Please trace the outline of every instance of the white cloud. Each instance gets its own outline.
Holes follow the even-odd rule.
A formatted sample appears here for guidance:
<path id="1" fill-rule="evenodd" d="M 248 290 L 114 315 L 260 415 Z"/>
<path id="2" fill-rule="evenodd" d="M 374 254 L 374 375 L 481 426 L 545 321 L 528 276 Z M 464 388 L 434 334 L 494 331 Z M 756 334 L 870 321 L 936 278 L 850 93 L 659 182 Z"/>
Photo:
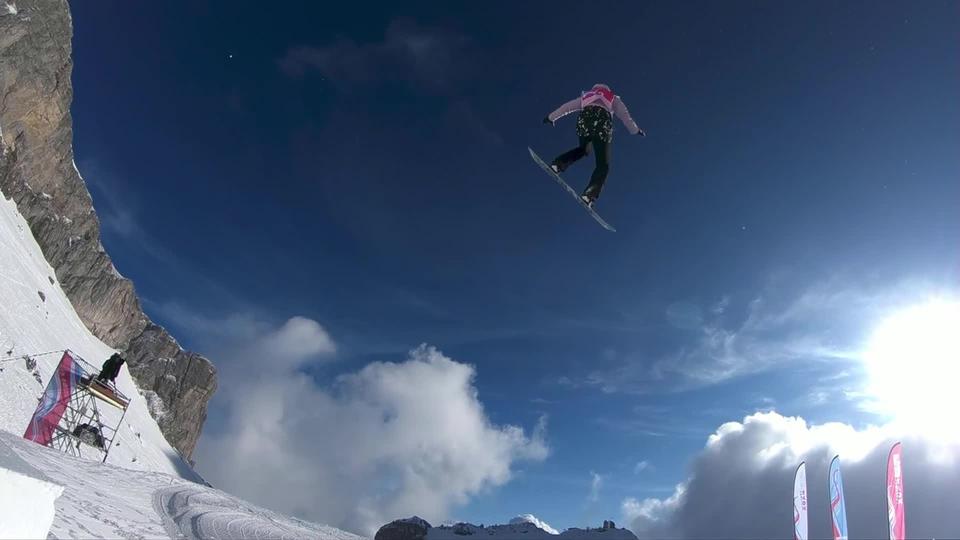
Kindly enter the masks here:
<path id="1" fill-rule="evenodd" d="M 154 262 L 179 275 L 201 285 L 208 294 L 213 294 L 235 306 L 243 303 L 223 286 L 219 280 L 210 278 L 202 271 L 167 247 L 145 228 L 141 215 L 146 204 L 141 201 L 133 187 L 121 174 L 117 174 L 102 166 L 98 160 L 89 158 L 73 165 L 79 176 L 81 168 L 84 172 L 80 179 L 88 186 L 103 233 L 113 233 L 117 240 L 124 242 L 131 248 L 138 249 L 148 255 Z M 111 239 L 109 234 L 104 234 L 107 240 Z"/>
<path id="2" fill-rule="evenodd" d="M 605 392 L 649 393 L 659 391 L 679 391 L 707 386 L 791 364 L 829 362 L 842 372 L 851 363 L 860 361 L 869 330 L 888 313 L 940 291 L 930 283 L 904 282 L 881 288 L 849 285 L 836 280 L 816 284 L 792 295 L 773 285 L 747 301 L 736 302 L 731 296 L 724 296 L 717 305 L 705 309 L 686 301 L 669 304 L 665 314 L 666 322 L 678 331 L 690 333 L 690 338 L 685 345 L 668 352 L 655 354 L 645 351 L 626 356 L 623 362 L 608 369 L 597 370 L 577 379 L 563 378 L 559 383 L 575 387 L 593 387 Z"/>
<path id="3" fill-rule="evenodd" d="M 825 404 L 829 402 L 831 394 L 828 390 L 821 388 L 812 388 L 808 393 L 806 398 L 808 403 L 813 406 L 817 406 Z"/>
<path id="4" fill-rule="evenodd" d="M 265 321 L 248 312 L 238 312 L 219 317 L 213 317 L 194 311 L 174 301 L 153 306 L 161 316 L 194 336 L 197 342 L 193 345 L 218 362 L 221 391 L 216 394 L 214 403 L 236 397 L 236 393 L 228 391 L 233 387 L 268 375 L 273 377 L 290 375 L 295 371 L 312 363 L 329 362 L 335 358 L 337 346 L 324 327 L 315 321 L 301 316 L 292 317 L 279 326 Z"/>
<path id="5" fill-rule="evenodd" d="M 549 452 L 545 441 L 546 421 L 543 417 L 529 434 L 516 425 L 494 426 L 485 414 L 474 385 L 475 367 L 449 359 L 432 347 L 420 346 L 399 363 L 378 362 L 340 377 L 326 387 L 298 370 L 312 360 L 324 361 L 336 350 L 336 345 L 319 323 L 296 317 L 282 327 L 259 336 L 254 343 L 235 348 L 236 370 L 223 363 L 222 371 L 233 372 L 220 390 L 225 424 L 205 434 L 198 449 L 198 468 L 216 486 L 278 511 L 352 530 L 372 537 L 378 526 L 397 518 L 418 514 L 433 522 L 441 522 L 453 507 L 466 503 L 470 497 L 509 482 L 517 460 L 544 460 Z M 275 350 L 277 360 L 267 372 L 258 368 L 265 350 Z"/>
<path id="6" fill-rule="evenodd" d="M 596 502 L 599 500 L 599 496 L 603 483 L 603 476 L 595 472 L 591 471 L 591 484 L 589 493 L 587 499 L 590 502 Z"/>
<path id="7" fill-rule="evenodd" d="M 624 499 L 621 510 L 639 538 L 769 538 L 790 537 L 792 524 L 792 486 L 794 470 L 800 461 L 807 461 L 811 537 L 830 537 L 826 471 L 833 454 L 841 454 L 848 519 L 852 538 L 886 538 L 886 518 L 883 492 L 886 456 L 892 441 L 903 440 L 908 535 L 913 538 L 955 537 L 960 528 L 960 517 L 951 506 L 960 477 L 960 443 L 944 442 L 944 438 L 919 436 L 902 426 L 890 425 L 857 429 L 840 422 L 809 426 L 803 419 L 771 413 L 752 414 L 740 422 L 729 422 L 719 427 L 693 462 L 691 474 L 668 499 Z"/>
<path id="8" fill-rule="evenodd" d="M 648 498 L 641 502 L 634 498 L 626 498 L 621 505 L 621 512 L 623 516 L 623 522 L 643 538 L 643 531 L 653 530 L 664 525 L 661 521 L 672 516 L 682 499 L 685 492 L 685 484 L 679 484 L 672 495 L 665 499 Z"/>
<path id="9" fill-rule="evenodd" d="M 158 304 L 146 303 L 164 319 L 172 322 L 181 328 L 188 329 L 192 335 L 202 336 L 204 341 L 237 341 L 254 338 L 269 332 L 273 329 L 270 324 L 258 319 L 251 314 L 246 312 L 233 313 L 220 318 L 208 316 L 197 312 L 175 301 Z"/>
<path id="10" fill-rule="evenodd" d="M 644 471 L 652 468 L 650 463 L 646 460 L 642 460 L 635 465 L 634 470 L 634 474 L 639 474 Z"/>
<path id="11" fill-rule="evenodd" d="M 280 329 L 265 336 L 260 342 L 260 350 L 268 358 L 287 363 L 292 367 L 307 359 L 323 355 L 333 355 L 336 351 L 336 346 L 324 328 L 317 322 L 307 318 L 298 316 L 290 318 Z"/>
<path id="12" fill-rule="evenodd" d="M 831 342 L 821 330 L 821 326 L 803 324 L 819 317 L 823 308 L 834 305 L 821 298 L 818 303 L 809 299 L 813 293 L 809 291 L 784 308 L 774 305 L 765 297 L 759 296 L 748 303 L 746 317 L 739 324 L 731 324 L 722 313 L 703 323 L 699 329 L 700 336 L 693 346 L 661 359 L 653 364 L 652 372 L 663 378 L 679 378 L 685 386 L 702 386 L 724 381 L 737 376 L 763 371 L 776 365 L 795 360 L 837 360 L 852 359 L 854 354 Z"/>
<path id="13" fill-rule="evenodd" d="M 714 304 L 710 311 L 715 315 L 722 315 L 730 305 L 731 298 L 729 295 L 725 295 L 715 304 Z"/>
<path id="14" fill-rule="evenodd" d="M 467 44 L 466 36 L 442 28 L 422 26 L 410 18 L 397 18 L 388 25 L 381 41 L 358 42 L 342 37 L 323 47 L 299 46 L 289 49 L 279 63 L 281 70 L 289 76 L 299 78 L 313 69 L 330 81 L 346 86 L 370 85 L 387 80 L 403 81 L 418 88 L 440 91 L 446 90 L 460 72 L 459 65 Z"/>
<path id="15" fill-rule="evenodd" d="M 96 210 L 103 229 L 114 233 L 124 240 L 139 247 L 156 260 L 168 263 L 172 265 L 181 263 L 177 257 L 153 238 L 141 225 L 139 215 L 143 205 L 128 182 L 118 175 L 113 174 L 101 166 L 97 160 L 87 159 L 73 165 L 79 175 L 82 168 L 85 172 L 82 179 L 90 189 L 96 205 Z"/>

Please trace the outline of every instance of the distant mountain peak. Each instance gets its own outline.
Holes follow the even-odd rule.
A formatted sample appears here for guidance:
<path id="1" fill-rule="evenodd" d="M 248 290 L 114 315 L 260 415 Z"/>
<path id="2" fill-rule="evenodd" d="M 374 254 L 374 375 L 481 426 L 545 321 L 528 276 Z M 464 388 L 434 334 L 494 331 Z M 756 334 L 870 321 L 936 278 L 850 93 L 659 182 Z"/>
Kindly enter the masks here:
<path id="1" fill-rule="evenodd" d="M 515 518 L 511 519 L 509 523 L 514 525 L 522 523 L 530 523 L 550 534 L 557 535 L 561 533 L 547 523 L 528 513 L 519 515 Z"/>
<path id="2" fill-rule="evenodd" d="M 376 533 L 375 540 L 468 540 L 472 537 L 476 539 L 494 537 L 498 540 L 622 540 L 637 540 L 635 535 L 627 529 L 617 529 L 613 521 L 604 521 L 601 527 L 581 529 L 573 527 L 560 533 L 548 524 L 532 514 L 522 514 L 510 520 L 509 524 L 480 525 L 464 522 L 459 522 L 432 527 L 424 520 L 416 516 L 396 520 L 385 525 Z"/>

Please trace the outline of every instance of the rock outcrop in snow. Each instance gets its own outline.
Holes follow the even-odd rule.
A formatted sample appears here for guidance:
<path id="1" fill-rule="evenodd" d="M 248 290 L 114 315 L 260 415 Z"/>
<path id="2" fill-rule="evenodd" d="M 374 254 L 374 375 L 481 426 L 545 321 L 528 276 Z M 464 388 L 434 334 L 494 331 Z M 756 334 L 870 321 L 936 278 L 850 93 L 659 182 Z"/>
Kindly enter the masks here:
<path id="1" fill-rule="evenodd" d="M 156 419 L 169 442 L 188 458 L 192 454 L 206 417 L 207 403 L 217 387 L 215 367 L 203 356 L 182 350 L 174 338 L 144 315 L 132 283 L 117 272 L 100 241 L 100 226 L 88 190 L 73 163 L 71 102 L 72 98 L 71 17 L 66 0 L 31 0 L 18 2 L 18 9 L 0 10 L 0 134 L 6 147 L 0 160 L 0 192 L 16 203 L 81 320 L 97 337 L 110 346 L 126 352 L 129 368 L 141 390 L 152 392 L 160 399 L 165 414 Z"/>
<path id="2" fill-rule="evenodd" d="M 375 535 L 374 540 L 424 540 L 431 527 L 430 523 L 414 515 L 413 517 L 404 519 L 396 520 L 381 527 Z"/>

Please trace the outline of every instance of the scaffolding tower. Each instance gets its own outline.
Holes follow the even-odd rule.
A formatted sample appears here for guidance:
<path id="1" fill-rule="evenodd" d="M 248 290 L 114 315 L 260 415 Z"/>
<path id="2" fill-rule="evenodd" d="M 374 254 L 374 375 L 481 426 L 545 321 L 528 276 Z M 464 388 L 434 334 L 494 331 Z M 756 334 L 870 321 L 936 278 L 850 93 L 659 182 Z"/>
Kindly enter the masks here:
<path id="1" fill-rule="evenodd" d="M 98 379 L 92 374 L 100 372 L 76 354 L 69 351 L 64 351 L 70 353 L 80 375 L 79 381 L 65 399 L 65 408 L 59 422 L 53 429 L 52 437 L 47 445 L 77 457 L 94 457 L 105 463 L 131 400 L 119 391 L 114 383 Z M 101 411 L 102 404 L 117 409 L 122 413 L 116 423 L 110 422 Z"/>

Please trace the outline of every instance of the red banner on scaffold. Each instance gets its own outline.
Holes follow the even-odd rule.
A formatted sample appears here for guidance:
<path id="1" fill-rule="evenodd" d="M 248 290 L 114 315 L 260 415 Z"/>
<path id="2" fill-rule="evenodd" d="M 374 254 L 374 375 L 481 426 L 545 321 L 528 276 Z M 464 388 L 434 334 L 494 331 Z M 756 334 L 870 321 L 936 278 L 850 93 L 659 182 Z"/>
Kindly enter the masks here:
<path id="1" fill-rule="evenodd" d="M 50 379 L 41 400 L 36 409 L 23 437 L 43 445 L 48 445 L 52 440 L 53 434 L 63 415 L 70 397 L 76 388 L 84 372 L 70 351 L 65 351 L 56 370 Z"/>

